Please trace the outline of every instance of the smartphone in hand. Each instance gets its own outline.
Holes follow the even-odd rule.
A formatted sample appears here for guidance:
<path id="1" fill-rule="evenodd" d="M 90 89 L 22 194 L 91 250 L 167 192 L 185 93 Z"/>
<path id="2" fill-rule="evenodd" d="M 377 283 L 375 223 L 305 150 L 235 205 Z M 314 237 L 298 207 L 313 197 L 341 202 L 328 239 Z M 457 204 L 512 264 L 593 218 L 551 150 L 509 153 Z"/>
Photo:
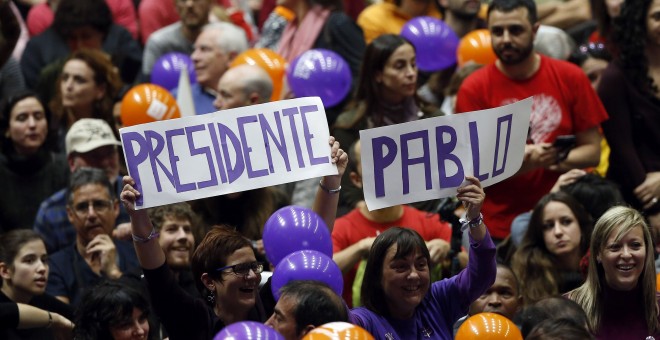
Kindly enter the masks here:
<path id="1" fill-rule="evenodd" d="M 558 151 L 558 157 L 557 161 L 560 162 L 566 159 L 570 151 L 576 144 L 576 139 L 575 135 L 563 135 L 556 137 L 553 145 Z"/>

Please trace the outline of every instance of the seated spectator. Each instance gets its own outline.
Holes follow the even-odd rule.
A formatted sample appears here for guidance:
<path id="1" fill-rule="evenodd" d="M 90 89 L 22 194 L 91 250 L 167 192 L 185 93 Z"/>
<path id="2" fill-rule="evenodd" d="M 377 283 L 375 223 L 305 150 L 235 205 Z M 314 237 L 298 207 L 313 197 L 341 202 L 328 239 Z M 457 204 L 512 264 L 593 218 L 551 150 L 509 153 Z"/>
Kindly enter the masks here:
<path id="1" fill-rule="evenodd" d="M 510 267 L 502 264 L 497 264 L 497 272 L 495 282 L 490 288 L 469 306 L 468 314 L 464 317 L 458 320 L 454 326 L 454 336 L 465 320 L 474 315 L 485 312 L 496 313 L 502 315 L 510 320 L 514 320 L 522 308 L 523 304 L 523 298 L 520 289 L 519 281 Z"/>
<path id="2" fill-rule="evenodd" d="M 452 228 L 447 222 L 442 221 L 439 215 L 427 213 L 406 205 L 398 205 L 373 211 L 369 211 L 364 203 L 360 203 L 356 208 L 336 220 L 332 233 L 333 249 L 333 259 L 337 264 L 344 274 L 344 281 L 343 297 L 349 307 L 354 306 L 359 306 L 359 296 L 353 296 L 354 285 L 361 286 L 362 282 L 362 276 L 357 276 L 359 266 L 366 258 L 376 237 L 387 229 L 396 226 L 409 228 L 419 233 L 424 240 L 431 256 L 429 266 L 433 268 L 437 265 L 442 265 L 449 257 Z M 359 139 L 351 148 L 349 152 L 349 173 L 351 180 L 357 188 L 362 188 L 362 169 L 360 161 L 361 149 Z"/>
<path id="3" fill-rule="evenodd" d="M 359 130 L 418 120 L 423 117 L 419 109 L 415 95 L 417 87 L 418 70 L 416 64 L 416 54 L 413 46 L 403 38 L 397 35 L 388 34 L 379 37 L 368 45 L 365 52 L 355 95 L 349 109 L 339 115 L 332 129 L 332 133 L 342 145 L 352 145 L 359 137 Z M 340 196 L 340 204 L 342 209 L 352 210 L 361 198 L 361 193 L 355 189 L 349 178 L 344 178 L 342 184 L 345 189 Z"/>
<path id="4" fill-rule="evenodd" d="M 30 39 L 21 60 L 21 67 L 28 87 L 37 90 L 38 83 L 42 82 L 42 92 L 49 94 L 52 90 L 48 87 L 56 76 L 44 80 L 40 79 L 43 72 L 47 73 L 46 67 L 53 63 L 55 69 L 59 69 L 62 60 L 78 49 L 83 48 L 102 50 L 107 53 L 124 76 L 122 78 L 126 83 L 131 83 L 139 71 L 135 66 L 141 63 L 142 54 L 140 46 L 127 30 L 120 26 L 113 24 L 112 14 L 104 0 L 61 0 L 52 25 L 44 32 Z M 51 98 L 42 97 L 46 102 Z"/>
<path id="5" fill-rule="evenodd" d="M 470 316 L 484 312 L 490 312 L 500 314 L 513 321 L 515 317 L 522 308 L 523 304 L 523 297 L 521 293 L 518 279 L 510 267 L 502 264 L 497 264 L 497 273 L 495 283 L 483 294 L 474 302 L 471 304 L 468 315 Z"/>
<path id="6" fill-rule="evenodd" d="M 430 16 L 436 18 L 442 18 L 440 13 L 432 0 L 383 0 L 385 1 L 375 3 L 365 8 L 358 17 L 357 22 L 364 32 L 364 37 L 367 43 L 384 34 L 399 34 L 404 24 L 413 18 L 421 16 Z"/>
<path id="7" fill-rule="evenodd" d="M 100 119 L 93 119 L 83 118 L 74 123 L 69 130 L 66 137 L 66 152 L 70 173 L 82 168 L 96 168 L 104 171 L 114 190 L 116 197 L 121 191 L 122 187 L 120 173 L 119 152 L 117 148 L 121 143 L 116 139 L 110 126 L 104 121 Z M 48 250 L 51 254 L 74 243 L 76 239 L 76 232 L 67 215 L 67 202 L 69 195 L 67 185 L 43 201 L 40 205 L 34 223 L 34 230 L 42 236 Z M 125 209 L 121 204 L 119 214 L 116 220 L 118 226 L 130 220 Z"/>
<path id="8" fill-rule="evenodd" d="M 201 240 L 204 236 L 203 230 L 198 217 L 192 210 L 188 203 L 183 202 L 148 209 L 148 213 L 155 230 L 160 234 L 157 236 L 159 244 L 165 254 L 167 264 L 173 273 L 175 279 L 180 287 L 192 296 L 197 297 L 201 297 L 195 285 L 195 280 L 192 275 L 191 270 L 191 258 L 196 246 L 197 240 Z M 130 225 L 127 225 L 128 238 L 130 238 Z M 141 271 L 139 277 L 136 279 L 140 280 L 141 276 Z"/>
<path id="9" fill-rule="evenodd" d="M 24 304 L 44 310 L 37 311 L 26 306 L 22 306 L 8 305 L 8 309 L 2 308 L 3 312 L 7 311 L 12 312 L 8 315 L 3 313 L 2 321 L 8 323 L 0 327 L 0 339 L 55 339 L 55 335 L 69 335 L 72 328 L 71 320 L 73 316 L 73 309 L 45 292 L 49 277 L 48 255 L 43 242 L 37 234 L 30 230 L 14 230 L 0 235 L 0 274 L 1 278 L 0 303 Z M 43 311 L 48 312 L 45 318 Z"/>
<path id="10" fill-rule="evenodd" d="M 596 221 L 603 213 L 613 206 L 623 204 L 624 200 L 616 184 L 596 174 L 587 172 L 579 169 L 573 169 L 566 173 L 561 175 L 551 190 L 551 192 L 563 191 L 569 194 L 577 200 L 585 209 L 591 217 L 592 221 Z M 525 233 L 528 228 L 531 212 L 517 216 L 511 226 L 511 240 L 516 248 L 519 246 Z"/>
<path id="11" fill-rule="evenodd" d="M 545 297 L 567 292 L 577 287 L 584 281 L 579 269 L 581 259 L 587 252 L 593 224 L 591 217 L 577 200 L 565 192 L 560 191 L 545 196 L 538 202 L 532 213 L 529 226 L 520 246 L 513 255 L 511 262 L 511 267 L 521 283 L 521 291 L 526 304 L 531 304 Z"/>
<path id="12" fill-rule="evenodd" d="M 580 328 L 590 334 L 592 330 L 587 316 L 581 306 L 571 300 L 561 296 L 551 296 L 542 299 L 524 309 L 515 320 L 520 326 L 522 335 L 526 339 L 530 332 L 540 324 L 546 320 L 568 319 L 573 321 Z M 574 338 L 566 336 L 561 338 L 572 339 Z"/>
<path id="13" fill-rule="evenodd" d="M 273 328 L 283 336 L 285 340 L 300 340 L 313 329 L 330 322 L 348 322 L 348 311 L 341 298 L 324 283 L 317 281 L 291 281 L 280 289 L 280 297 L 274 308 L 274 312 L 264 324 Z"/>
<path id="14" fill-rule="evenodd" d="M 241 29 L 232 24 L 224 22 L 219 22 L 206 25 L 195 41 L 194 50 L 191 55 L 191 58 L 195 68 L 196 83 L 191 85 L 192 98 L 194 103 L 195 110 L 197 114 L 203 114 L 215 112 L 214 102 L 218 93 L 218 85 L 219 81 L 223 75 L 229 68 L 232 61 L 237 56 L 248 48 L 248 42 L 244 33 Z M 171 92 L 176 97 L 178 97 L 178 87 Z"/>
<path id="15" fill-rule="evenodd" d="M 114 228 L 116 219 L 119 213 L 119 205 L 113 188 L 104 172 L 98 169 L 82 168 L 73 173 L 68 191 L 67 214 L 76 231 L 76 243 L 61 250 L 51 256 L 51 279 L 47 287 L 47 292 L 61 300 L 74 306 L 78 306 L 81 301 L 81 295 L 86 291 L 105 279 L 118 279 L 126 272 L 139 266 L 133 247 L 128 242 L 111 239 L 111 233 Z"/>
<path id="16" fill-rule="evenodd" d="M 60 0 L 49 0 L 37 4 L 31 7 L 27 17 L 27 25 L 30 36 L 35 36 L 43 32 L 50 27 L 54 19 Z M 135 8 L 131 0 L 105 0 L 108 6 L 116 24 L 120 25 L 130 32 L 134 39 L 138 39 L 138 22 Z"/>
<path id="17" fill-rule="evenodd" d="M 654 270 L 654 256 L 651 235 L 647 224 L 642 215 L 633 208 L 618 206 L 610 209 L 596 222 L 591 240 L 587 280 L 583 285 L 567 294 L 568 298 L 578 303 L 584 310 L 595 335 L 599 339 L 646 339 L 650 336 L 656 338 L 660 337 L 660 323 L 658 309 L 658 295 L 656 291 L 656 274 Z"/>
<path id="18" fill-rule="evenodd" d="M 82 302 L 76 312 L 76 326 L 74 330 L 74 338 L 82 340 L 143 339 L 151 338 L 148 317 L 150 313 L 150 307 L 147 299 L 138 291 L 117 282 L 104 282 L 87 291 L 83 296 Z"/>
<path id="19" fill-rule="evenodd" d="M 205 293 L 206 300 L 196 299 L 186 294 L 173 282 L 173 276 L 167 266 L 165 255 L 161 247 L 153 241 L 156 235 L 148 216 L 144 210 L 134 210 L 136 197 L 141 194 L 134 188 L 135 181 L 127 175 L 124 179 L 125 187 L 120 197 L 131 215 L 131 225 L 135 248 L 147 281 L 154 309 L 172 338 L 206 339 L 211 337 L 226 325 L 243 320 L 266 321 L 266 315 L 259 297 L 258 287 L 264 265 L 257 261 L 251 242 L 236 231 L 223 226 L 216 226 L 208 232 L 193 254 L 192 267 L 198 288 Z M 315 210 L 324 220 L 328 226 L 334 225 L 337 200 L 336 195 L 319 187 Z M 322 178 L 326 187 L 335 188 L 339 183 L 347 162 L 347 157 L 331 137 L 332 148 L 331 153 L 332 162 L 338 165 L 339 174 Z"/>
<path id="20" fill-rule="evenodd" d="M 63 156 L 50 152 L 50 148 L 48 126 L 50 118 L 44 107 L 34 93 L 25 90 L 5 99 L 0 112 L 0 131 L 4 137 L 0 145 L 0 192 L 4 193 L 0 197 L 0 231 L 8 231 L 14 229 L 23 228 L 32 229 L 39 203 L 67 184 L 68 176 L 67 165 Z"/>
<path id="21" fill-rule="evenodd" d="M 145 80 L 149 79 L 153 67 L 158 58 L 167 53 L 174 52 L 179 52 L 190 55 L 193 51 L 193 44 L 202 31 L 203 28 L 208 22 L 212 4 L 212 0 L 200 0 L 194 1 L 190 7 L 187 0 L 173 0 L 176 6 L 176 11 L 179 16 L 179 20 L 152 33 L 146 41 L 142 61 L 142 74 Z"/>
<path id="22" fill-rule="evenodd" d="M 241 107 L 269 102 L 273 91 L 273 83 L 268 73 L 259 66 L 244 64 L 229 68 L 220 79 L 217 86 L 218 92 L 217 96 L 213 104 L 219 110 L 223 110 Z"/>
<path id="23" fill-rule="evenodd" d="M 84 118 L 95 118 L 102 119 L 113 128 L 115 136 L 119 137 L 113 113 L 113 109 L 118 98 L 121 87 L 121 80 L 112 63 L 104 53 L 98 50 L 82 49 L 73 53 L 66 59 L 56 85 L 56 94 L 50 103 L 50 107 L 53 111 L 54 121 L 51 131 L 58 134 L 58 144 L 62 142 L 69 128 L 78 120 Z"/>

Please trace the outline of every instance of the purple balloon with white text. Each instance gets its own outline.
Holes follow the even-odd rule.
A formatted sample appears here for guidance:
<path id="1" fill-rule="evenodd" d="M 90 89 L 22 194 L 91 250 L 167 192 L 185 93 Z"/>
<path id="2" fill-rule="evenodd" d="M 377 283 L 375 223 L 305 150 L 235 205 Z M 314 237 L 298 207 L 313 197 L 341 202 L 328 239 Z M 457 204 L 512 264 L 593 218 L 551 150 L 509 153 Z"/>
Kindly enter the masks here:
<path id="1" fill-rule="evenodd" d="M 417 65 L 420 70 L 429 72 L 442 70 L 457 63 L 456 51 L 459 43 L 459 38 L 451 28 L 441 20 L 436 18 L 425 16 L 410 19 L 403 27 L 400 35 L 409 41 L 415 48 Z"/>
<path id="2" fill-rule="evenodd" d="M 281 288 L 291 281 L 298 280 L 311 280 L 324 282 L 336 293 L 341 297 L 343 289 L 343 281 L 342 272 L 332 258 L 320 252 L 312 250 L 301 250 L 290 254 L 280 261 L 273 273 L 271 284 L 271 290 L 275 299 L 279 300 Z"/>
<path id="3" fill-rule="evenodd" d="M 292 61 L 287 70 L 287 80 L 290 88 L 297 97 L 301 97 L 316 96 L 320 97 L 323 103 L 326 108 L 334 106 L 340 103 L 348 94 L 352 85 L 352 77 L 350 68 L 347 62 L 338 54 L 332 51 L 323 49 L 311 49 L 298 56 Z"/>
<path id="4" fill-rule="evenodd" d="M 268 259 L 272 264 L 277 265 L 284 257 L 293 252 L 300 250 L 307 249 L 318 251 L 332 257 L 332 242 L 330 233 L 325 223 L 321 217 L 310 209 L 297 206 L 286 206 L 278 210 L 271 215 L 264 226 L 263 237 L 264 248 Z"/>
<path id="5" fill-rule="evenodd" d="M 214 340 L 284 340 L 284 337 L 274 329 L 258 322 L 250 321 L 241 321 L 229 325 L 222 329 L 220 332 L 215 335 Z"/>
<path id="6" fill-rule="evenodd" d="M 171 90 L 178 87 L 179 78 L 182 69 L 187 71 L 189 78 L 190 84 L 196 83 L 196 78 L 193 63 L 188 55 L 177 52 L 173 52 L 162 55 L 158 58 L 151 71 L 151 83 L 161 86 L 169 90 Z"/>

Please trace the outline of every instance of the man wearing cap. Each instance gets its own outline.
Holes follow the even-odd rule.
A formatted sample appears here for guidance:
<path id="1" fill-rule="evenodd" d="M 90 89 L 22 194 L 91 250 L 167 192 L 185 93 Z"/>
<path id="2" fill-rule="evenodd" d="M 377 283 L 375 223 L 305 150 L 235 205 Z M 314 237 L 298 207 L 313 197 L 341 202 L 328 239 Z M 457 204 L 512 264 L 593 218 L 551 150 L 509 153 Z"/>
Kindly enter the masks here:
<path id="1" fill-rule="evenodd" d="M 68 163 L 71 172 L 83 167 L 97 168 L 103 170 L 107 176 L 117 195 L 121 192 L 121 177 L 119 173 L 119 154 L 117 148 L 121 143 L 116 139 L 110 126 L 104 121 L 100 119 L 86 119 L 79 120 L 72 125 L 66 136 L 65 143 Z M 34 230 L 42 236 L 48 251 L 51 254 L 73 243 L 76 237 L 76 231 L 67 216 L 66 206 L 68 193 L 66 187 L 42 202 L 38 211 L 34 225 Z M 124 207 L 120 204 L 120 212 L 116 220 L 116 224 L 129 223 L 129 217 Z"/>
<path id="2" fill-rule="evenodd" d="M 140 268 L 132 243 L 120 240 L 113 240 L 111 236 L 119 210 L 119 205 L 116 194 L 104 171 L 96 168 L 79 168 L 72 174 L 66 197 L 66 206 L 67 216 L 75 231 L 75 243 L 65 247 L 53 254 L 49 259 L 50 273 L 46 292 L 64 302 L 77 306 L 84 291 L 92 288 L 104 279 L 119 279 L 124 273 Z"/>

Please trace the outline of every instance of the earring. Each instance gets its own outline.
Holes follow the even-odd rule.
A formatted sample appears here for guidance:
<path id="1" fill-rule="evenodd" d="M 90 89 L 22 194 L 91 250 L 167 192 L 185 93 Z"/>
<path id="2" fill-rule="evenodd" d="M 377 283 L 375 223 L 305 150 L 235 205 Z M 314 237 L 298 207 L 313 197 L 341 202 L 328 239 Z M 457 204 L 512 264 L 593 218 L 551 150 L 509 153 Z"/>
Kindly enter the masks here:
<path id="1" fill-rule="evenodd" d="M 211 305 L 215 305 L 215 292 L 210 290 L 207 296 L 207 302 Z"/>

